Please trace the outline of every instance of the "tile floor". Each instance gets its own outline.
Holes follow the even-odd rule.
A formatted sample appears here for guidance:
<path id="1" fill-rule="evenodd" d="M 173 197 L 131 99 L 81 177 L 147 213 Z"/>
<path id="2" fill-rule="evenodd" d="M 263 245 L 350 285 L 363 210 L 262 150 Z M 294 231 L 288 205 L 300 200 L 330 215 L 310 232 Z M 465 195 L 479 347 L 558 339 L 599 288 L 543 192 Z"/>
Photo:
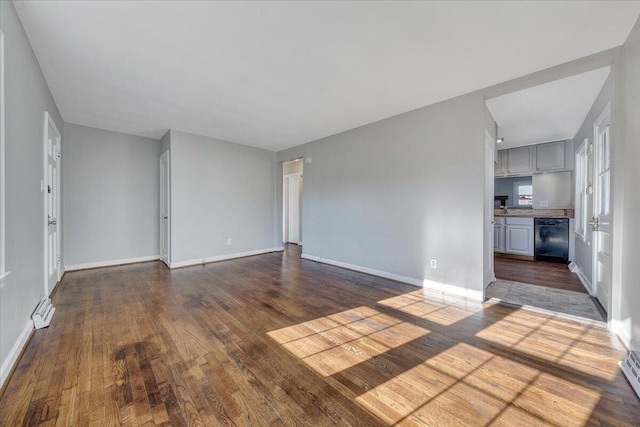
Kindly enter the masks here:
<path id="1" fill-rule="evenodd" d="M 487 299 L 496 299 L 513 304 L 534 307 L 564 314 L 588 319 L 598 321 L 604 321 L 603 316 L 598 309 L 589 294 L 582 293 L 523 283 L 498 279 L 487 288 L 486 293 Z"/>

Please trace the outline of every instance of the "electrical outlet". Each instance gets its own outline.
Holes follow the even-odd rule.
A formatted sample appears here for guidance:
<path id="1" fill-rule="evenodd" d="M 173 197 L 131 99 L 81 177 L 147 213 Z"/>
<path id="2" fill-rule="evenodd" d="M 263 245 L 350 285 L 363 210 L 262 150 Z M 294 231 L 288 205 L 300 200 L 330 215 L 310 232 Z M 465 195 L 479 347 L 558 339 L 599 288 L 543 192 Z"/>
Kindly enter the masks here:
<path id="1" fill-rule="evenodd" d="M 430 261 L 430 265 L 431 269 L 437 269 L 437 260 L 435 259 L 431 259 Z"/>
<path id="2" fill-rule="evenodd" d="M 230 239 L 227 239 L 227 245 L 231 245 L 232 243 L 232 239 L 228 238 Z"/>
<path id="3" fill-rule="evenodd" d="M 547 207 L 549 206 L 549 202 L 547 201 L 540 201 L 540 207 Z"/>

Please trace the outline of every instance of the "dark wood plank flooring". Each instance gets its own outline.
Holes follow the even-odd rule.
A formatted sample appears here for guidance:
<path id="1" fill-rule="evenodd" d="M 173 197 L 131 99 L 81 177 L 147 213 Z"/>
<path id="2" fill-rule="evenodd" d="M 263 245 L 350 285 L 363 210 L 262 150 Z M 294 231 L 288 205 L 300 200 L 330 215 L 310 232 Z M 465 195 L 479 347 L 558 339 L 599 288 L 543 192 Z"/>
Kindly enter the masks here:
<path id="1" fill-rule="evenodd" d="M 340 425 L 368 426 L 395 425 L 483 426 L 488 425 L 640 425 L 640 402 L 615 363 L 626 355 L 622 345 L 602 327 L 574 322 L 501 304 L 477 303 L 438 294 L 380 278 L 300 259 L 299 248 L 289 245 L 288 251 L 170 271 L 159 262 L 67 273 L 52 302 L 58 308 L 50 328 L 36 331 L 0 401 L 0 425 L 110 426 L 115 425 L 215 426 Z"/>
<path id="2" fill-rule="evenodd" d="M 499 279 L 514 281 L 578 292 L 587 293 L 576 273 L 572 273 L 565 264 L 522 260 L 496 256 L 494 264 L 495 276 Z"/>

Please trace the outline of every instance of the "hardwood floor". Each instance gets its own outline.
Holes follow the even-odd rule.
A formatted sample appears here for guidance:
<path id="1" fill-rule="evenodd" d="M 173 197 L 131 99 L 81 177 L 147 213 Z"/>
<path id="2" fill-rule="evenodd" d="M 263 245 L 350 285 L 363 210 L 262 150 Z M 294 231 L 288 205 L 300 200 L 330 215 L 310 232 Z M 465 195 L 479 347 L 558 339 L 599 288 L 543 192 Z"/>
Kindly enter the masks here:
<path id="1" fill-rule="evenodd" d="M 626 355 L 622 345 L 603 328 L 499 304 L 477 303 L 425 291 L 411 286 L 301 259 L 298 247 L 288 246 L 288 251 L 170 271 L 159 262 L 67 273 L 53 301 L 57 310 L 50 328 L 36 331 L 0 402 L 0 425 L 84 425 L 95 426 L 128 425 L 258 426 L 265 425 L 437 425 L 441 426 L 522 425 L 640 425 L 640 402 L 616 365 Z"/>
<path id="2" fill-rule="evenodd" d="M 506 280 L 526 283 L 577 292 L 587 293 L 577 274 L 571 272 L 566 265 L 558 263 L 520 260 L 496 256 L 494 259 L 494 267 L 496 278 Z"/>

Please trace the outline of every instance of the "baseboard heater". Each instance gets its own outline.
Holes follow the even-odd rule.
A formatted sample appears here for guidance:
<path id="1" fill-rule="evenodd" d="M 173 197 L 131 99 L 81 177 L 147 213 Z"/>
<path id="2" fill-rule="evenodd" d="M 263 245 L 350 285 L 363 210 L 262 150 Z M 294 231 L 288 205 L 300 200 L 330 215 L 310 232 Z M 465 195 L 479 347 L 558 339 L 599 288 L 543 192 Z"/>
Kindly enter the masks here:
<path id="1" fill-rule="evenodd" d="M 619 366 L 626 376 L 637 394 L 640 398 L 640 352 L 636 351 L 631 351 L 625 360 L 619 362 Z"/>
<path id="2" fill-rule="evenodd" d="M 37 329 L 48 327 L 54 314 L 55 310 L 51 303 L 51 300 L 47 298 L 42 301 L 38 306 L 32 316 L 34 323 L 34 327 Z"/>

